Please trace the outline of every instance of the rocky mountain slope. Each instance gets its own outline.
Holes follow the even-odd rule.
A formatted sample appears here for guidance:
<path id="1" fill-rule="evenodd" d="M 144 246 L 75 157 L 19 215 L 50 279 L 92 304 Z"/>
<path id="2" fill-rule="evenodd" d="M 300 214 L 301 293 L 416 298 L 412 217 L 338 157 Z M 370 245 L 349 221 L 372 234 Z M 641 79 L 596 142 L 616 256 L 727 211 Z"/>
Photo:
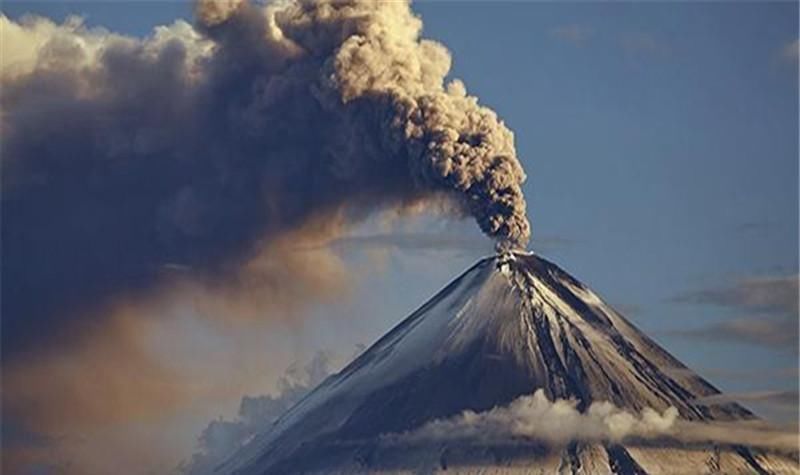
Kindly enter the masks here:
<path id="1" fill-rule="evenodd" d="M 570 400 L 578 414 L 613 407 L 635 416 L 648 411 L 658 416 L 672 410 L 681 421 L 710 422 L 752 421 L 755 417 L 738 404 L 703 404 L 703 399 L 720 391 L 685 367 L 582 284 L 549 261 L 528 253 L 508 253 L 480 260 L 341 371 L 326 380 L 276 422 L 275 427 L 251 441 L 220 469 L 220 473 L 252 474 L 325 473 L 529 473 L 603 474 L 800 473 L 794 453 L 768 451 L 738 444 L 721 444 L 703 440 L 682 441 L 670 436 L 639 431 L 628 437 L 612 437 L 604 432 L 591 436 L 577 432 L 571 440 L 554 441 L 543 425 L 532 420 L 533 433 L 509 426 L 508 436 L 496 436 L 476 425 L 484 413 L 492 414 L 541 389 L 546 401 Z M 472 436 L 459 436 L 456 432 L 466 421 L 472 425 Z M 616 418 L 602 420 L 613 431 Z M 518 407 L 530 407 L 530 401 L 523 400 Z M 458 419 L 458 424 L 440 423 Z"/>

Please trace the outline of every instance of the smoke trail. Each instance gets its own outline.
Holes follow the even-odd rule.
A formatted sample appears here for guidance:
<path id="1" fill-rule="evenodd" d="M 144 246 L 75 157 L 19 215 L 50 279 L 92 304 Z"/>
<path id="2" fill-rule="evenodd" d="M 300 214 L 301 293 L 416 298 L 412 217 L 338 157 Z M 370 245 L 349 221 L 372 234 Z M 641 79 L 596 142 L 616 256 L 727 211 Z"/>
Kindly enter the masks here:
<path id="1" fill-rule="evenodd" d="M 371 212 L 447 200 L 455 213 L 468 213 L 500 247 L 524 247 L 530 235 L 521 188 L 525 176 L 515 154 L 512 134 L 490 109 L 480 106 L 459 81 L 444 83 L 450 67 L 450 53 L 438 43 L 420 38 L 421 22 L 405 2 L 295 1 L 259 6 L 243 2 L 200 2 L 195 26 L 180 22 L 160 28 L 143 40 L 85 28 L 76 18 L 59 25 L 31 17 L 18 24 L 0 16 L 4 35 L 2 115 L 3 312 L 4 354 L 17 354 L 41 339 L 44 324 L 52 336 L 87 313 L 99 314 L 109 300 L 153 291 L 170 284 L 165 266 L 184 270 L 199 281 L 225 283 L 275 239 L 313 225 L 316 240 L 334 239 Z"/>

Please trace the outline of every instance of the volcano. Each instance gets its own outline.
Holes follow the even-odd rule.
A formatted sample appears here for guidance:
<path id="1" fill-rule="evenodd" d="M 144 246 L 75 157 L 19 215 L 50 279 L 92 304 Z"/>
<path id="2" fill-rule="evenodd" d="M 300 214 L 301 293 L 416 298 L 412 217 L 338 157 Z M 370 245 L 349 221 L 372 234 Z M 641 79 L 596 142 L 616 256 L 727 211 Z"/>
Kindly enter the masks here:
<path id="1" fill-rule="evenodd" d="M 665 439 L 570 441 L 561 445 L 529 437 L 428 440 L 424 443 L 393 443 L 392 434 L 409 434 L 433 422 L 451 419 L 467 411 L 481 413 L 509 405 L 519 398 L 541 390 L 548 400 L 572 400 L 577 411 L 586 411 L 594 402 L 606 402 L 629 412 L 676 410 L 680 420 L 703 422 L 750 421 L 757 417 L 737 403 L 709 404 L 720 391 L 678 361 L 577 280 L 551 262 L 533 254 L 517 252 L 487 257 L 475 264 L 338 373 L 329 377 L 283 416 L 268 431 L 257 436 L 217 470 L 221 473 L 254 474 L 329 473 L 518 473 L 601 474 L 800 473 L 794 454 L 780 454 L 742 445 L 670 441 Z"/>

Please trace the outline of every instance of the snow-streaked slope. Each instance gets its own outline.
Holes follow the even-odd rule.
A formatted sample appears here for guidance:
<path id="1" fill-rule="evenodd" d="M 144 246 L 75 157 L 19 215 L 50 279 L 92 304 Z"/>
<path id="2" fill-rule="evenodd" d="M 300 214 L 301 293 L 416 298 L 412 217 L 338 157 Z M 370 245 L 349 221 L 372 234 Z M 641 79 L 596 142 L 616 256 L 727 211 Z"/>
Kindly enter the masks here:
<path id="1" fill-rule="evenodd" d="M 706 460 L 715 454 L 704 449 L 673 448 L 669 453 L 654 452 L 647 446 L 635 458 L 626 448 L 584 444 L 554 453 L 541 445 L 511 441 L 506 445 L 447 444 L 421 447 L 384 447 L 383 436 L 411 431 L 433 420 L 447 418 L 468 410 L 479 412 L 504 405 L 541 387 L 549 399 L 576 399 L 581 411 L 595 401 L 608 401 L 629 411 L 675 407 L 683 420 L 730 420 L 752 418 L 752 414 L 737 404 L 709 405 L 697 403 L 698 398 L 719 393 L 712 385 L 701 379 L 629 323 L 589 289 L 550 262 L 531 254 L 516 253 L 489 257 L 478 262 L 380 340 L 338 374 L 331 376 L 282 417 L 269 432 L 258 436 L 220 469 L 220 473 L 400 473 L 450 465 L 450 472 L 467 473 L 474 468 L 542 473 L 671 473 L 663 469 L 692 459 L 691 454 Z M 735 468 L 737 463 L 758 473 L 770 460 L 757 461 L 756 456 L 767 456 L 742 448 L 744 455 L 733 452 L 717 458 Z"/>

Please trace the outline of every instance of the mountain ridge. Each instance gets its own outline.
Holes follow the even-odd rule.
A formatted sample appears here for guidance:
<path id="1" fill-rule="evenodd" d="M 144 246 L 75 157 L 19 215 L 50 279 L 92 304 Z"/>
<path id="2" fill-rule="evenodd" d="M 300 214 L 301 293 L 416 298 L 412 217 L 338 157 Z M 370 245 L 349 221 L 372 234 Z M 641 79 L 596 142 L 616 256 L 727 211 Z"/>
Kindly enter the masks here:
<path id="1" fill-rule="evenodd" d="M 224 473 L 341 473 L 402 471 L 403 457 L 413 459 L 423 453 L 430 459 L 432 447 L 385 447 L 386 434 L 405 434 L 433 421 L 454 417 L 466 411 L 480 412 L 507 405 L 521 396 L 542 390 L 549 400 L 574 399 L 578 411 L 584 411 L 594 402 L 608 402 L 622 409 L 638 413 L 648 408 L 661 412 L 673 406 L 683 420 L 696 421 L 754 420 L 755 416 L 737 403 L 704 404 L 701 398 L 721 393 L 713 385 L 694 373 L 561 268 L 535 254 L 516 252 L 482 258 L 370 347 L 341 371 L 327 379 L 276 422 L 271 430 L 257 437 L 220 469 Z M 606 444 L 601 450 L 593 445 L 573 443 L 557 454 L 558 466 L 603 466 L 611 473 L 648 473 L 624 445 Z M 506 465 L 537 455 L 547 461 L 553 451 L 544 446 L 511 440 L 493 446 L 487 458 Z M 768 474 L 748 447 L 728 451 L 741 459 L 740 466 Z M 469 461 L 472 456 L 462 443 L 439 444 L 449 460 Z M 478 465 L 486 466 L 485 456 Z"/>

